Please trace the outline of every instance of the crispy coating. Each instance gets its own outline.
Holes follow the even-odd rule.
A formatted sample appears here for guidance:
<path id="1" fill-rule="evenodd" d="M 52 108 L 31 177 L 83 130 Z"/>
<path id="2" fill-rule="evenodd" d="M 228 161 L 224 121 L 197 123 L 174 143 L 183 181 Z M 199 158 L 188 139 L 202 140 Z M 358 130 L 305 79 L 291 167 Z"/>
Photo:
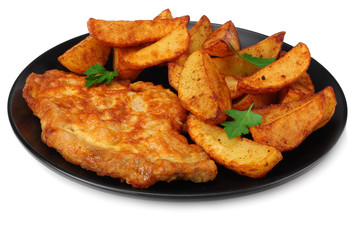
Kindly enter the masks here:
<path id="1" fill-rule="evenodd" d="M 42 130 L 42 139 L 49 147 L 53 147 L 68 161 L 88 170 L 95 171 L 98 175 L 119 178 L 136 188 L 146 188 L 159 181 L 171 181 L 177 179 L 190 180 L 194 182 L 205 182 L 215 179 L 217 172 L 217 167 L 207 154 L 198 146 L 194 144 L 188 144 L 187 139 L 180 133 L 187 116 L 186 111 L 182 108 L 176 95 L 169 90 L 151 83 L 139 82 L 126 86 L 114 81 L 108 85 L 103 85 L 87 88 L 85 86 L 85 78 L 77 75 L 56 70 L 50 70 L 41 75 L 33 73 L 27 78 L 23 92 L 23 96 L 35 115 L 40 118 Z"/>

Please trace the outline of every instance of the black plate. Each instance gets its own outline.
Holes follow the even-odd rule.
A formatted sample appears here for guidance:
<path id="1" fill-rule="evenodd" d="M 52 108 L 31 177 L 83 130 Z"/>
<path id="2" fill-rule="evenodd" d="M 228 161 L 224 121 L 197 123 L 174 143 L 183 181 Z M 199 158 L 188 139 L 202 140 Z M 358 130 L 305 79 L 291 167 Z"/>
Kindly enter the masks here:
<path id="1" fill-rule="evenodd" d="M 47 70 L 54 69 L 66 70 L 57 60 L 56 58 L 88 35 L 84 34 L 61 44 L 45 52 L 26 67 L 16 80 L 11 90 L 8 101 L 8 112 L 11 125 L 16 135 L 28 150 L 38 159 L 52 169 L 80 182 L 114 192 L 144 196 L 168 197 L 177 198 L 214 197 L 219 196 L 244 195 L 272 188 L 293 179 L 315 166 L 334 145 L 341 135 L 345 126 L 347 117 L 347 105 L 343 91 L 332 75 L 320 64 L 312 58 L 308 71 L 314 83 L 315 90 L 318 91 L 329 85 L 333 87 L 335 92 L 338 103 L 334 116 L 327 125 L 309 136 L 297 149 L 283 154 L 284 159 L 270 171 L 266 177 L 261 179 L 252 179 L 238 175 L 220 166 L 218 175 L 213 182 L 196 184 L 191 182 L 179 181 L 168 183 L 160 182 L 147 189 L 134 189 L 125 183 L 121 183 L 118 179 L 97 176 L 94 172 L 85 170 L 64 160 L 54 149 L 48 147 L 42 142 L 40 137 L 41 131 L 39 119 L 34 116 L 22 97 L 22 92 L 27 76 L 32 72 L 43 73 Z M 156 67 L 147 69 L 139 76 L 139 80 L 160 83 L 167 87 L 167 67 Z M 268 37 L 251 31 L 237 28 L 242 47 L 252 45 Z M 289 50 L 293 47 L 284 43 L 283 50 Z M 216 28 L 220 25 L 214 24 L 212 27 Z M 195 23 L 191 22 L 189 28 Z"/>

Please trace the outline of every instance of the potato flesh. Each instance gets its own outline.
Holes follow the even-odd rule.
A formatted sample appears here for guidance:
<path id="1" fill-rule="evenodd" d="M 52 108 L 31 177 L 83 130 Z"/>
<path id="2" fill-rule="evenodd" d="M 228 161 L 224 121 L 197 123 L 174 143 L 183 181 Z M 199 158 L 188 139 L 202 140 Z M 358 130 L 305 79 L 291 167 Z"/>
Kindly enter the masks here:
<path id="1" fill-rule="evenodd" d="M 179 80 L 183 66 L 179 64 L 175 63 L 169 63 L 168 66 L 168 76 L 169 84 L 176 90 L 178 90 L 179 84 Z M 224 79 L 230 93 L 230 97 L 231 99 L 235 99 L 239 97 L 244 94 L 242 92 L 238 91 L 237 87 L 238 81 L 234 76 L 228 75 L 221 75 Z"/>
<path id="2" fill-rule="evenodd" d="M 213 124 L 219 124 L 226 120 L 227 116 L 225 111 L 231 108 L 231 100 L 229 90 L 224 79 L 217 70 L 208 54 L 201 50 L 198 50 L 189 56 L 180 75 L 178 93 L 179 98 L 184 108 L 188 110 L 196 116 L 203 120 Z"/>
<path id="3" fill-rule="evenodd" d="M 190 55 L 197 50 L 201 49 L 204 42 L 212 32 L 212 26 L 210 21 L 207 17 L 207 16 L 203 15 L 197 23 L 189 30 L 190 38 L 190 42 L 188 50 L 173 62 L 178 64 L 183 65 L 189 56 Z"/>
<path id="4" fill-rule="evenodd" d="M 223 129 L 217 126 L 205 123 L 194 116 L 190 115 L 187 120 L 188 130 L 191 138 L 207 152 L 211 157 L 214 160 L 218 163 L 242 175 L 254 178 L 264 177 L 278 162 L 282 160 L 282 155 L 279 151 L 272 147 L 257 143 L 246 138 L 238 137 L 230 140 Z"/>
<path id="5" fill-rule="evenodd" d="M 179 64 L 171 62 L 172 63 L 168 63 L 168 79 L 169 83 L 174 89 L 178 91 L 179 85 L 179 80 L 181 73 L 183 69 L 183 66 Z"/>
<path id="6" fill-rule="evenodd" d="M 171 11 L 168 9 L 166 9 L 164 10 L 154 18 L 154 20 L 163 19 L 171 19 L 173 18 L 172 15 Z"/>

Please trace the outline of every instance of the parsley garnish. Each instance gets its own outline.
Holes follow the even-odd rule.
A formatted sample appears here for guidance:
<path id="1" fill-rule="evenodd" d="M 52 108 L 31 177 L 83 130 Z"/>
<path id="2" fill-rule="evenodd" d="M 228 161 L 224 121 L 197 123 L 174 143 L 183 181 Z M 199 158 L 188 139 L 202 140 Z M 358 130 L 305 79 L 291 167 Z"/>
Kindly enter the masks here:
<path id="1" fill-rule="evenodd" d="M 229 43 L 230 46 L 236 54 L 241 58 L 256 66 L 261 68 L 265 67 L 270 64 L 274 62 L 275 60 L 275 58 L 260 58 L 254 57 L 250 54 L 244 53 L 246 54 L 242 55 L 234 48 L 230 42 Z"/>
<path id="2" fill-rule="evenodd" d="M 84 79 L 86 79 L 86 83 L 85 84 L 87 88 L 93 84 L 100 83 L 104 82 L 105 84 L 109 84 L 112 79 L 116 76 L 118 75 L 118 71 L 107 71 L 104 67 L 99 64 L 94 64 L 96 65 L 93 65 L 83 73 L 88 76 Z"/>
<path id="3" fill-rule="evenodd" d="M 223 126 L 226 133 L 229 139 L 231 139 L 239 136 L 244 135 L 249 133 L 249 128 L 253 126 L 259 125 L 262 121 L 262 116 L 258 114 L 251 111 L 252 108 L 254 103 L 252 103 L 248 110 L 243 111 L 239 111 L 234 109 L 227 110 L 226 113 L 235 120 L 233 121 L 227 121 L 221 124 Z"/>

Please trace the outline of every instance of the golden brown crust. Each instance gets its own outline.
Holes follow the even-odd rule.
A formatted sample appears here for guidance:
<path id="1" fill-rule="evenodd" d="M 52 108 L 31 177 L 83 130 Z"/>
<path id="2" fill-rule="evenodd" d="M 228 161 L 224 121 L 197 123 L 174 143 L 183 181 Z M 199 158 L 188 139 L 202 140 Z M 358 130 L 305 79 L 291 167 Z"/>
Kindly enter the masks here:
<path id="1" fill-rule="evenodd" d="M 186 111 L 182 108 L 176 95 L 161 86 L 155 86 L 151 83 L 137 82 L 128 87 L 116 82 L 110 84 L 87 88 L 85 86 L 85 78 L 77 75 L 56 70 L 51 70 L 41 75 L 33 73 L 28 77 L 23 91 L 23 95 L 29 106 L 40 119 L 42 128 L 42 140 L 49 146 L 57 149 L 67 161 L 77 164 L 84 168 L 95 172 L 101 176 L 109 176 L 122 179 L 136 188 L 146 188 L 159 181 L 169 181 L 180 179 L 202 182 L 213 180 L 217 173 L 216 165 L 200 147 L 193 144 L 189 145 L 186 138 L 179 133 L 182 129 L 187 116 Z"/>
<path id="2" fill-rule="evenodd" d="M 189 16 L 176 17 L 178 18 L 168 19 L 146 20 L 124 21 L 113 21 L 101 20 L 90 18 L 87 23 L 88 28 L 90 35 L 100 41 L 109 46 L 118 47 L 136 46 L 141 44 L 154 42 L 159 40 L 168 34 L 181 24 L 188 25 L 189 21 Z"/>
<path id="3" fill-rule="evenodd" d="M 250 132 L 254 140 L 254 141 L 274 147 L 283 152 L 292 150 L 297 147 L 311 134 L 324 118 L 327 103 L 324 94 L 317 93 L 314 97 L 308 98 L 303 101 L 293 102 L 283 104 L 273 105 L 267 108 L 272 108 L 274 115 L 262 115 L 264 120 L 260 125 L 251 127 Z M 255 108 L 255 112 L 259 113 L 260 109 L 258 112 Z M 266 109 L 261 111 L 266 112 Z M 277 111 L 276 108 L 280 108 Z M 281 116 L 281 112 L 284 112 Z"/>
<path id="4" fill-rule="evenodd" d="M 202 46 L 205 52 L 211 56 L 224 57 L 236 54 L 230 46 L 230 43 L 238 52 L 240 49 L 240 44 L 238 34 L 235 26 L 232 21 L 228 21 L 222 25 L 210 34 L 203 44 Z"/>

